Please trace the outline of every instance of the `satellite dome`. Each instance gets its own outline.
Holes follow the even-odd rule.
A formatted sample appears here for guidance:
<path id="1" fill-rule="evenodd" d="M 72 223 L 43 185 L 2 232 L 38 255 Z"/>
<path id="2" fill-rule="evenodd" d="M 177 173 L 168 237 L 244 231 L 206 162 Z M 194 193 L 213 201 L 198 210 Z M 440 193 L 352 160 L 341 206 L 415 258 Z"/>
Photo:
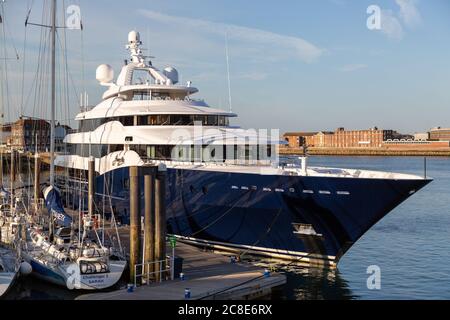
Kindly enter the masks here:
<path id="1" fill-rule="evenodd" d="M 103 64 L 99 66 L 96 71 L 96 79 L 101 83 L 110 83 L 114 78 L 114 73 L 113 69 L 110 65 L 106 64 Z"/>
<path id="2" fill-rule="evenodd" d="M 166 67 L 163 72 L 163 73 L 173 84 L 177 84 L 179 79 L 178 71 L 175 68 L 171 67 Z"/>
<path id="3" fill-rule="evenodd" d="M 129 32 L 128 37 L 128 42 L 131 44 L 136 43 L 140 43 L 140 36 L 139 32 L 132 30 L 134 31 Z"/>

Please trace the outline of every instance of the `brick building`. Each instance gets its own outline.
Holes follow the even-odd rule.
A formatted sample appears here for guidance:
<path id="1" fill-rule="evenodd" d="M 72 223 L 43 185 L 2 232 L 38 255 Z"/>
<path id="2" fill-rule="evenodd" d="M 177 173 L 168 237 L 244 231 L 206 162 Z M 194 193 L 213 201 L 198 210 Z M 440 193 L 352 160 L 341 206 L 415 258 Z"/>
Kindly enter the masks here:
<path id="1" fill-rule="evenodd" d="M 306 146 L 311 147 L 334 148 L 377 148 L 381 147 L 384 141 L 391 140 L 412 139 L 413 137 L 409 135 L 402 135 L 393 130 L 381 130 L 375 127 L 368 130 L 346 130 L 343 128 L 339 128 L 333 132 L 328 131 L 314 132 L 302 132 L 286 133 L 284 136 L 285 140 L 289 143 L 289 147 L 296 148 Z"/>
<path id="2" fill-rule="evenodd" d="M 307 142 L 311 140 L 309 139 L 318 133 L 316 132 L 288 132 L 283 135 L 283 137 L 288 144 L 289 148 L 297 148 L 302 147 L 309 144 Z"/>
<path id="3" fill-rule="evenodd" d="M 36 143 L 38 152 L 45 152 L 49 150 L 50 146 L 50 125 L 47 121 L 40 119 L 25 118 L 21 117 L 19 120 L 12 124 L 11 129 L 10 146 L 15 149 L 19 150 L 35 152 L 36 148 Z"/>
<path id="4" fill-rule="evenodd" d="M 450 128 L 444 128 L 439 127 L 431 129 L 430 134 L 430 140 L 437 141 L 450 141 Z"/>
<path id="5" fill-rule="evenodd" d="M 2 125 L 1 126 L 0 135 L 1 133 L 0 142 L 2 148 L 6 147 L 10 145 L 11 136 L 11 132 L 12 126 L 10 123 L 6 123 Z"/>
<path id="6" fill-rule="evenodd" d="M 390 139 L 395 139 L 395 134 L 393 130 L 380 130 L 376 127 L 368 130 L 346 130 L 343 128 L 339 128 L 331 135 L 331 139 L 326 147 L 339 148 L 346 148 L 365 147 L 374 148 L 381 147 L 383 141 Z"/>

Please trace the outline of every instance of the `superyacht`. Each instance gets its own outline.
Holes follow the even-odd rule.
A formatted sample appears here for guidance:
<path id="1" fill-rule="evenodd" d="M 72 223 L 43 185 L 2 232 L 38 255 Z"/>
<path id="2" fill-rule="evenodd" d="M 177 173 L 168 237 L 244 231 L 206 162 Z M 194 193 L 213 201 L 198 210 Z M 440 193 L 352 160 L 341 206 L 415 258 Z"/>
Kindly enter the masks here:
<path id="1" fill-rule="evenodd" d="M 75 117 L 79 124 L 79 131 L 66 135 L 67 153 L 56 157 L 54 165 L 68 169 L 70 178 L 63 183 L 68 201 L 73 204 L 81 202 L 74 191 L 81 185 L 80 178 L 87 175 L 89 156 L 95 157 L 97 203 L 109 198 L 107 207 L 126 224 L 129 211 L 129 168 L 133 166 L 162 165 L 167 169 L 166 195 L 168 232 L 183 241 L 211 248 L 262 255 L 316 265 L 336 266 L 340 258 L 359 238 L 393 209 L 430 182 L 428 178 L 407 174 L 348 169 L 309 167 L 305 157 L 297 163 L 282 165 L 276 160 L 280 137 L 266 132 L 246 130 L 230 125 L 230 119 L 236 117 L 235 113 L 212 108 L 203 101 L 191 97 L 199 91 L 189 82 L 180 85 L 177 70 L 171 67 L 160 70 L 153 66 L 149 58 L 144 55 L 139 33 L 133 30 L 128 36 L 128 49 L 132 58 L 125 64 L 116 80 L 111 66 L 105 64 L 98 67 L 96 75 L 101 85 L 107 88 L 100 103 L 92 108 L 85 108 Z"/>

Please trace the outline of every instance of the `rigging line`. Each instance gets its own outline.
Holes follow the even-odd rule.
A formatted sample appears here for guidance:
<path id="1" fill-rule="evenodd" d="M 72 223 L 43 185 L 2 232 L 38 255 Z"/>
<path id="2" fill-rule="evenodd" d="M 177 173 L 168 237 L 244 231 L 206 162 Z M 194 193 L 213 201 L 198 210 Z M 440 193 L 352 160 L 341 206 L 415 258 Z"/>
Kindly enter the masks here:
<path id="1" fill-rule="evenodd" d="M 8 73 L 8 69 L 7 64 L 5 59 L 3 59 L 3 72 L 5 76 L 5 85 L 3 89 L 4 91 L 5 89 L 4 95 L 4 99 L 5 103 L 1 105 L 3 105 L 3 107 L 6 107 L 6 110 L 10 111 L 9 104 L 9 92 Z M 6 40 L 5 23 L 4 20 L 1 24 L 2 30 L 2 36 L 4 45 L 3 48 L 3 54 L 5 58 L 7 57 Z M 5 3 L 1 2 L 1 14 L 4 18 L 5 15 L 4 10 L 4 4 Z M 2 77 L 2 81 L 3 83 L 3 79 Z"/>
<path id="2" fill-rule="evenodd" d="M 282 212 L 282 208 L 280 207 L 277 214 L 276 215 L 267 229 L 266 232 L 261 235 L 252 245 L 252 247 L 256 246 L 259 243 L 265 238 L 268 236 L 271 231 L 273 226 L 278 219 L 280 215 Z M 245 250 L 238 256 L 241 258 L 245 256 L 251 249 L 249 248 Z"/>
<path id="3" fill-rule="evenodd" d="M 250 189 L 243 194 L 241 198 L 236 201 L 237 202 L 233 204 L 233 206 L 228 209 L 218 218 L 203 228 L 193 233 L 191 236 L 194 236 L 204 231 L 212 226 L 218 222 L 223 218 L 236 207 L 239 202 L 239 200 L 243 200 L 241 199 L 245 197 L 244 196 L 250 193 Z"/>
<path id="4" fill-rule="evenodd" d="M 45 35 L 41 30 L 41 39 L 38 59 L 38 63 L 35 80 L 36 80 L 36 86 L 34 90 L 35 95 L 33 109 L 33 114 L 36 114 L 36 104 L 42 105 L 42 103 L 39 99 L 41 95 L 42 86 L 46 87 L 45 78 L 44 79 L 45 73 L 41 70 L 43 65 L 47 65 L 44 60 L 46 51 L 45 50 L 45 43 L 43 39 L 45 39 Z M 41 124 L 37 122 L 33 122 L 33 130 L 41 132 L 42 128 Z M 38 136 L 41 140 L 42 136 L 42 135 Z M 33 92 L 33 90 L 29 93 Z"/>
<path id="5" fill-rule="evenodd" d="M 48 77 L 50 62 L 50 56 L 48 48 L 48 44 L 50 43 L 50 31 L 46 28 L 41 28 L 40 37 L 40 50 L 38 60 L 38 66 L 37 70 L 39 82 L 37 86 L 36 86 L 34 103 L 33 110 L 34 115 L 38 104 L 40 107 L 41 115 L 40 113 L 41 118 L 44 118 L 44 108 L 41 106 L 44 106 L 47 100 L 48 90 L 44 90 L 43 88 L 48 88 L 49 75 Z M 46 0 L 43 5 L 41 21 L 44 23 L 50 18 L 47 16 L 48 10 L 45 9 L 48 7 L 48 3 Z"/>
<path id="6" fill-rule="evenodd" d="M 45 34 L 44 30 L 41 30 L 40 35 L 40 40 L 39 44 L 38 57 L 36 67 L 35 75 L 30 92 L 25 103 L 28 104 L 28 100 L 30 99 L 32 94 L 34 93 L 34 100 L 33 98 L 34 103 L 32 107 L 33 112 L 31 113 L 35 114 L 36 110 L 36 104 L 41 104 L 41 101 L 39 101 L 41 87 L 45 84 L 44 73 L 42 70 L 42 66 L 44 63 L 44 57 L 46 53 L 45 38 Z"/>
<path id="7" fill-rule="evenodd" d="M 112 183 L 111 192 L 110 190 L 107 177 L 105 173 L 104 176 L 104 183 L 106 186 L 107 197 L 109 201 L 109 204 L 111 212 L 111 224 L 113 224 L 116 231 L 116 236 L 118 240 L 119 248 L 120 252 L 124 257 L 125 255 L 124 250 L 122 246 L 120 238 L 115 217 L 115 213 L 113 209 L 112 203 L 112 199 L 111 195 L 113 186 L 114 185 L 114 181 L 113 180 Z M 111 178 L 112 181 L 114 178 L 114 175 L 110 172 Z"/>
<path id="8" fill-rule="evenodd" d="M 7 68 L 6 59 L 8 59 L 8 53 L 6 50 L 6 39 L 9 39 L 13 48 L 15 54 L 15 58 L 11 58 L 11 60 L 16 60 L 18 61 L 20 59 L 18 51 L 15 45 L 14 38 L 13 38 L 11 33 L 8 28 L 8 25 L 3 21 L 2 25 L 4 41 L 4 52 L 5 72 L 7 72 Z M 1 4 L 2 10 L 2 16 L 5 16 L 4 1 L 2 1 L 2 6 Z M 10 100 L 11 99 L 14 105 L 15 99 L 13 95 L 12 99 L 11 97 L 7 97 L 8 101 L 9 104 Z M 7 87 L 8 89 L 9 91 L 9 87 Z"/>
<path id="9" fill-rule="evenodd" d="M 85 69 L 85 58 L 84 49 L 85 51 L 84 44 L 84 28 L 82 24 L 82 18 L 80 17 L 81 30 L 80 35 L 81 56 L 81 60 L 82 66 L 81 70 L 82 74 L 82 84 L 83 92 L 86 92 L 86 88 Z M 79 6 L 80 5 L 80 1 L 78 1 Z"/>
<path id="10" fill-rule="evenodd" d="M 27 26 L 27 22 L 28 18 L 31 13 L 31 8 L 33 4 L 34 0 L 32 0 L 30 6 L 30 1 L 28 1 L 28 8 L 27 12 L 28 12 L 25 24 L 24 33 L 23 55 L 22 72 L 21 94 L 20 110 L 20 114 L 23 114 L 24 108 L 24 98 L 25 92 L 24 94 L 25 88 L 25 84 L 24 86 L 25 80 L 26 59 L 27 45 L 27 30 L 28 30 Z"/>

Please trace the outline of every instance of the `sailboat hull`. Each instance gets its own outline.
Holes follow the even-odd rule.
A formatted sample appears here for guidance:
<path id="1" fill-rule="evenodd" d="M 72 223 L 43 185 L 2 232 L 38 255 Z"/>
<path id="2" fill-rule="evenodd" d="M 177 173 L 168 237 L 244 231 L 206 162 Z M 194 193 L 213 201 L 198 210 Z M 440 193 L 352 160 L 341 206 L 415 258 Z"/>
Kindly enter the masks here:
<path id="1" fill-rule="evenodd" d="M 32 266 L 32 275 L 41 280 L 72 290 L 102 290 L 114 286 L 120 279 L 126 266 L 126 261 L 110 261 L 110 271 L 106 273 L 86 274 L 79 274 L 79 268 L 76 263 L 60 266 L 52 265 L 54 266 L 47 265 L 39 261 L 29 254 L 24 255 L 26 261 Z"/>
<path id="2" fill-rule="evenodd" d="M 18 272 L 3 272 L 1 273 L 0 274 L 0 298 L 4 297 L 13 286 L 18 276 Z"/>

